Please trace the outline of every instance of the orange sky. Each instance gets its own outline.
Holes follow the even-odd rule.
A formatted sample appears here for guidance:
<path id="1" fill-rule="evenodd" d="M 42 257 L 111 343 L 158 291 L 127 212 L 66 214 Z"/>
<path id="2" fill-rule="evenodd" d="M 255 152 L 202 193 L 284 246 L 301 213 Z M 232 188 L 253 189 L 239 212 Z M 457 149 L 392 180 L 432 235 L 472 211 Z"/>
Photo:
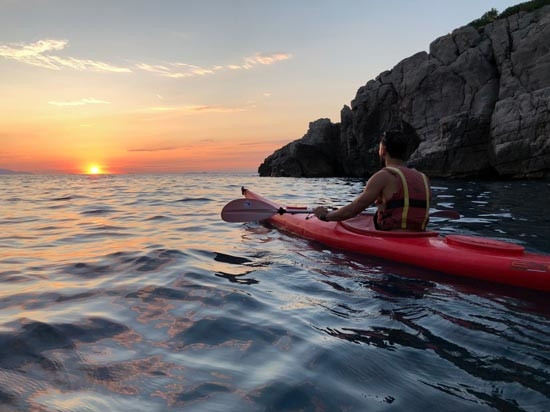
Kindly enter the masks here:
<path id="1" fill-rule="evenodd" d="M 173 108 L 161 110 L 146 109 L 134 112 L 89 113 L 81 114 L 71 108 L 56 108 L 55 112 L 39 113 L 34 117 L 26 113 L 27 121 L 3 122 L 9 132 L 3 131 L 0 135 L 3 144 L 0 164 L 3 168 L 26 171 L 44 171 L 78 173 L 86 172 L 91 164 L 100 165 L 103 172 L 116 173 L 171 172 L 217 170 L 233 170 L 254 171 L 265 157 L 289 141 L 286 136 L 296 135 L 291 123 L 280 119 L 281 126 L 276 129 L 270 126 L 271 121 L 256 109 L 238 110 L 205 109 L 201 112 L 195 112 L 196 108 Z M 300 123 L 300 119 L 295 119 L 294 126 Z"/>

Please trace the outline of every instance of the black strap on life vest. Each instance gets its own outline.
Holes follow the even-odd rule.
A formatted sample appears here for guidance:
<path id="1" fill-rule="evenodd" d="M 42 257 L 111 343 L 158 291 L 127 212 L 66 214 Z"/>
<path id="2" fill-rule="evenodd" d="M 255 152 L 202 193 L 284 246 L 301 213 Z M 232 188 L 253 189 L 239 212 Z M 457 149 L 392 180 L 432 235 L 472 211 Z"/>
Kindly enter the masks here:
<path id="1" fill-rule="evenodd" d="M 386 203 L 386 209 L 403 208 L 405 203 L 404 199 L 395 199 Z M 409 200 L 409 207 L 420 208 L 425 209 L 427 208 L 427 204 L 426 200 L 410 199 Z"/>

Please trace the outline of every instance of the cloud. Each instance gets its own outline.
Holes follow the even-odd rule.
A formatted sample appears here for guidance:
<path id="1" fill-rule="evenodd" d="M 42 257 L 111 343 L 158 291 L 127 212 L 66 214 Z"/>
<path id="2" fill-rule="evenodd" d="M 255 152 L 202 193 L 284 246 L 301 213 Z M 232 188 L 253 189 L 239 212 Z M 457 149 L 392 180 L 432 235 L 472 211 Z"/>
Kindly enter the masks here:
<path id="1" fill-rule="evenodd" d="M 277 140 L 264 141 L 256 142 L 247 142 L 239 143 L 236 145 L 243 146 L 258 146 L 262 147 L 268 145 L 282 146 L 288 143 L 288 140 L 282 139 Z"/>
<path id="2" fill-rule="evenodd" d="M 211 105 L 199 105 L 177 106 L 157 106 L 148 108 L 147 111 L 158 112 L 179 112 L 191 114 L 206 113 L 227 113 L 242 112 L 257 107 L 253 104 L 247 104 L 249 105 L 237 106 Z"/>
<path id="3" fill-rule="evenodd" d="M 222 113 L 239 112 L 246 111 L 248 107 L 247 106 L 239 107 L 234 107 L 218 105 L 197 105 L 195 106 L 188 106 L 184 107 L 185 111 L 193 113 L 200 113 L 215 112 Z"/>
<path id="4" fill-rule="evenodd" d="M 129 68 L 113 66 L 113 65 L 104 62 L 98 61 L 77 59 L 75 58 L 63 58 L 55 56 L 51 56 L 47 58 L 47 61 L 51 62 L 55 65 L 74 69 L 80 71 L 110 72 L 121 73 L 127 73 L 132 71 Z"/>
<path id="5" fill-rule="evenodd" d="M 223 66 L 216 65 L 210 68 L 205 68 L 185 63 L 176 62 L 174 63 L 165 63 L 161 65 L 152 65 L 145 63 L 140 63 L 135 66 L 138 69 L 166 77 L 175 78 L 185 78 L 197 76 L 211 75 L 218 71 L 223 70 Z"/>
<path id="6" fill-rule="evenodd" d="M 258 65 L 271 65 L 292 58 L 292 54 L 288 53 L 276 53 L 272 54 L 258 53 L 253 56 L 251 56 L 244 58 L 244 63 L 240 65 L 230 65 L 226 68 L 233 70 L 238 70 L 242 69 L 249 70 L 253 68 Z"/>
<path id="7" fill-rule="evenodd" d="M 247 65 L 252 65 L 252 66 L 257 64 L 266 65 L 271 65 L 280 61 L 283 61 L 291 58 L 293 56 L 287 53 L 263 54 L 259 54 L 245 59 Z"/>
<path id="8" fill-rule="evenodd" d="M 206 138 L 183 144 L 179 144 L 167 142 L 157 143 L 153 143 L 145 146 L 127 149 L 128 152 L 151 152 L 168 151 L 172 151 L 182 149 L 195 149 L 199 148 L 210 147 L 215 144 L 216 144 L 216 140 L 211 138 Z"/>
<path id="9" fill-rule="evenodd" d="M 174 78 L 186 78 L 200 76 L 212 75 L 218 72 L 230 70 L 249 70 L 259 65 L 271 65 L 291 58 L 293 56 L 288 53 L 278 53 L 270 54 L 258 53 L 253 56 L 244 58 L 242 64 L 217 65 L 210 67 L 202 67 L 186 63 L 176 62 L 166 62 L 162 64 L 154 65 L 146 63 L 139 63 L 135 65 L 135 68 L 165 77 Z"/>
<path id="10" fill-rule="evenodd" d="M 182 62 L 167 62 L 160 64 L 151 64 L 147 62 L 141 62 L 134 64 L 132 68 L 119 66 L 101 61 L 71 57 L 62 57 L 57 53 L 65 50 L 69 44 L 68 40 L 50 39 L 44 39 L 31 43 L 23 43 L 0 45 L 0 57 L 51 70 L 71 69 L 81 71 L 124 73 L 129 73 L 136 69 L 165 77 L 176 79 L 214 75 L 219 72 L 231 70 L 250 70 L 260 66 L 271 65 L 292 58 L 292 54 L 283 52 L 271 53 L 259 53 L 243 58 L 240 64 L 215 65 L 208 67 L 204 67 Z"/>
<path id="11" fill-rule="evenodd" d="M 177 72 L 168 62 L 168 65 L 152 65 L 145 63 L 136 64 L 136 68 L 141 70 L 160 75 L 166 77 L 176 78 L 187 77 L 191 77 L 192 74 Z"/>
<path id="12" fill-rule="evenodd" d="M 80 71 L 111 72 L 116 72 L 120 73 L 127 72 L 131 72 L 130 68 L 115 66 L 105 62 L 85 59 L 81 59 L 70 57 L 62 57 L 51 53 L 63 50 L 68 46 L 68 40 L 45 39 L 32 43 L 22 43 L 6 45 L 0 45 L 0 57 L 18 61 L 31 65 L 54 70 L 61 70 L 64 68 L 69 68 Z"/>
<path id="13" fill-rule="evenodd" d="M 169 145 L 171 146 L 159 146 L 143 147 L 139 148 L 127 149 L 128 152 L 151 152 L 166 151 L 170 151 L 179 149 L 185 146 L 175 146 Z"/>
<path id="14" fill-rule="evenodd" d="M 94 98 L 85 98 L 75 101 L 49 101 L 48 104 L 56 106 L 80 106 L 94 104 L 110 104 L 110 102 L 105 101 L 96 99 Z"/>

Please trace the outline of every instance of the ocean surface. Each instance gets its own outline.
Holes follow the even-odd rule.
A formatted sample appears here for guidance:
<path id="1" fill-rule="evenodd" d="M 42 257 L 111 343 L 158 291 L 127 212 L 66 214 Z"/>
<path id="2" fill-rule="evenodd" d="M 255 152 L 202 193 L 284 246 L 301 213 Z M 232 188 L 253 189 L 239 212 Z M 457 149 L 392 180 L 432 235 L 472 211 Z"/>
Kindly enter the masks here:
<path id="1" fill-rule="evenodd" d="M 219 216 L 223 205 L 240 196 L 241 185 L 289 205 L 343 205 L 362 191 L 365 182 L 359 179 L 318 179 L 262 178 L 249 174 L 190 174 L 186 175 L 56 176 L 14 175 L 0 177 L 0 411 L 202 411 L 550 411 L 550 294 L 449 276 L 333 249 L 287 234 L 260 223 L 224 223 Z M 435 220 L 429 225 L 446 233 L 478 234 L 520 243 L 530 251 L 550 254 L 550 182 L 483 182 L 433 180 L 434 209 L 456 209 L 464 217 L 457 221 Z"/>

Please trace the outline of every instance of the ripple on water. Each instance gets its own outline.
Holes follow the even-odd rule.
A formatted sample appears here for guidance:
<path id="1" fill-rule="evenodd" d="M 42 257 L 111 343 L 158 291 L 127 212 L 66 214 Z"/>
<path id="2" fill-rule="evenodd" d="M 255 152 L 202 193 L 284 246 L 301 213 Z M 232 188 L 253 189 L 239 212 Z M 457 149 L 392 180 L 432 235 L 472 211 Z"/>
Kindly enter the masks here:
<path id="1" fill-rule="evenodd" d="M 175 220 L 174 218 L 167 216 L 160 215 L 156 215 L 148 218 L 145 218 L 144 221 L 171 221 Z"/>
<path id="2" fill-rule="evenodd" d="M 200 197 L 198 198 L 189 197 L 187 198 L 183 198 L 175 201 L 178 202 L 182 203 L 193 202 L 200 202 L 198 203 L 205 202 L 209 202 L 213 201 L 213 199 Z"/>
<path id="3" fill-rule="evenodd" d="M 118 212 L 115 210 L 117 209 L 104 207 L 105 208 L 97 208 L 84 210 L 80 212 L 83 215 L 106 215 Z"/>
<path id="4" fill-rule="evenodd" d="M 74 198 L 71 196 L 64 196 L 62 197 L 58 197 L 50 199 L 48 200 L 50 201 L 59 202 L 72 200 Z"/>

